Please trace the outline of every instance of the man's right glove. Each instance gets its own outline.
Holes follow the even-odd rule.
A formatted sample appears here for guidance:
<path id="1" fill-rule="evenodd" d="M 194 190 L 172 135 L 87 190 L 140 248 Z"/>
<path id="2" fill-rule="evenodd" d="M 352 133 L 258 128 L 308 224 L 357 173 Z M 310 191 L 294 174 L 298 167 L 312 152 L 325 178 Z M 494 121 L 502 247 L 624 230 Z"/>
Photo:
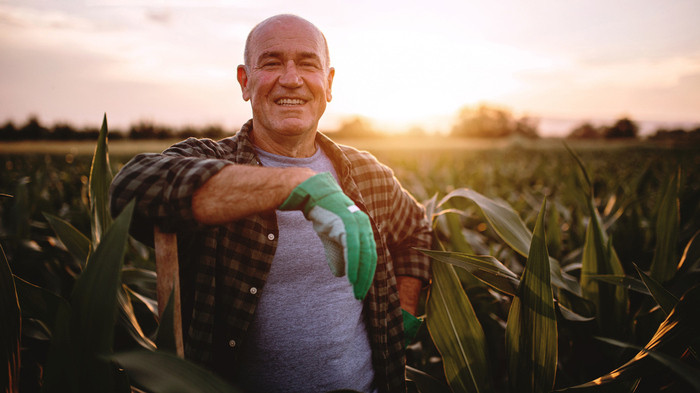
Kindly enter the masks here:
<path id="1" fill-rule="evenodd" d="M 362 300 L 371 286 L 376 268 L 377 256 L 373 232 L 368 216 L 358 208 L 350 198 L 346 196 L 330 172 L 324 172 L 311 177 L 297 186 L 279 208 L 281 210 L 302 210 L 305 217 L 313 223 L 313 227 L 322 241 L 329 266 L 333 274 L 338 277 L 347 274 L 348 280 L 352 284 L 355 298 Z"/>

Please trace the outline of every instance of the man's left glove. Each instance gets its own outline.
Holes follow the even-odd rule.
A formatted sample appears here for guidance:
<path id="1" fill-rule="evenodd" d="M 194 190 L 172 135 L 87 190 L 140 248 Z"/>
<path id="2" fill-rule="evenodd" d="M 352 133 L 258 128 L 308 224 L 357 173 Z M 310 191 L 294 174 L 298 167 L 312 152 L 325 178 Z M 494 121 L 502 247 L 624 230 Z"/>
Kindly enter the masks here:
<path id="1" fill-rule="evenodd" d="M 313 223 L 313 227 L 322 241 L 329 266 L 333 274 L 338 277 L 347 274 L 349 282 L 353 285 L 354 296 L 358 299 L 364 299 L 371 285 L 376 268 L 377 256 L 373 232 L 368 216 L 357 207 L 350 198 L 345 195 L 333 176 L 328 171 L 311 177 L 297 186 L 279 208 L 281 210 L 302 210 L 305 217 Z"/>

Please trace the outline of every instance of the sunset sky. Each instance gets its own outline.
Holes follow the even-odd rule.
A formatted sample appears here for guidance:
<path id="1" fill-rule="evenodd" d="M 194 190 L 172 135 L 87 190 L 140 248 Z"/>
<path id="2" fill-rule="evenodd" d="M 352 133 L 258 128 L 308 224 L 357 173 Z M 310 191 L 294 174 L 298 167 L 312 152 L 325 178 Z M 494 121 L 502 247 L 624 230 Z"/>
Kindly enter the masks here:
<path id="1" fill-rule="evenodd" d="M 370 119 L 377 129 L 398 130 L 418 125 L 428 131 L 448 131 L 460 107 L 484 102 L 504 107 L 518 116 L 528 115 L 541 119 L 542 134 L 555 133 L 570 121 L 605 121 L 625 116 L 641 121 L 700 123 L 700 1 L 651 0 L 599 1 L 485 0 L 379 1 L 301 0 L 295 1 L 221 0 L 0 0 L 0 122 L 23 123 L 31 113 L 48 125 L 63 120 L 78 126 L 98 124 L 106 111 L 111 126 L 125 128 L 135 121 L 146 120 L 173 126 L 218 124 L 235 129 L 251 116 L 250 105 L 242 100 L 234 69 L 242 60 L 243 45 L 248 31 L 260 20 L 277 13 L 295 13 L 315 23 L 327 36 L 336 73 L 333 96 L 320 127 L 333 129 L 344 116 L 360 115 Z"/>

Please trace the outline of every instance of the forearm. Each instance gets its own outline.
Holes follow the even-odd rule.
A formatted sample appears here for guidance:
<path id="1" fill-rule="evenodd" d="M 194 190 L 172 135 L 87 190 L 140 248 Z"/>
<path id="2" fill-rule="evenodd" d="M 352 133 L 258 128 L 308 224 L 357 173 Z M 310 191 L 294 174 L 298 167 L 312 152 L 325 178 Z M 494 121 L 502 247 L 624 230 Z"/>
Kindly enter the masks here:
<path id="1" fill-rule="evenodd" d="M 423 284 L 421 279 L 409 276 L 397 276 L 397 283 L 400 303 L 402 308 L 416 317 L 420 293 Z"/>
<path id="2" fill-rule="evenodd" d="M 276 208 L 282 204 L 296 186 L 315 174 L 313 170 L 306 168 L 276 168 L 234 165 L 228 165 L 222 169 L 208 180 L 199 188 L 195 192 L 192 199 L 192 208 L 195 219 L 202 224 L 213 225 L 222 224 L 236 220 L 248 215 Z"/>

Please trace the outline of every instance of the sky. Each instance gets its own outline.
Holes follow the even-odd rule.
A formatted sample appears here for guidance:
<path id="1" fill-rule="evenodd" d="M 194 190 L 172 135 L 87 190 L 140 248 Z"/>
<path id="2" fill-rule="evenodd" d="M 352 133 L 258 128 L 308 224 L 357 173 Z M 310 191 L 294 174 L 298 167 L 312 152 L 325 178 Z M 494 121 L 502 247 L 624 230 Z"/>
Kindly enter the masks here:
<path id="1" fill-rule="evenodd" d="M 516 117 L 527 116 L 540 120 L 540 132 L 545 135 L 567 132 L 572 124 L 588 121 L 595 123 L 609 122 L 624 116 L 650 124 L 700 124 L 700 1 L 660 0 L 569 0 L 565 1 L 467 0 L 396 1 L 286 0 L 0 0 L 0 122 L 11 120 L 20 125 L 32 114 L 45 123 L 68 122 L 77 126 L 98 125 L 106 112 L 111 127 L 124 128 L 140 120 L 173 126 L 218 124 L 236 129 L 251 116 L 250 104 L 242 100 L 235 67 L 241 63 L 245 39 L 252 26 L 274 14 L 293 13 L 308 19 L 323 31 L 330 45 L 331 64 L 336 69 L 332 100 L 321 122 L 320 129 L 333 129 L 345 118 L 362 115 L 380 130 L 397 131 L 417 126 L 429 132 L 448 132 L 461 108 L 484 103 L 506 109 Z"/>

